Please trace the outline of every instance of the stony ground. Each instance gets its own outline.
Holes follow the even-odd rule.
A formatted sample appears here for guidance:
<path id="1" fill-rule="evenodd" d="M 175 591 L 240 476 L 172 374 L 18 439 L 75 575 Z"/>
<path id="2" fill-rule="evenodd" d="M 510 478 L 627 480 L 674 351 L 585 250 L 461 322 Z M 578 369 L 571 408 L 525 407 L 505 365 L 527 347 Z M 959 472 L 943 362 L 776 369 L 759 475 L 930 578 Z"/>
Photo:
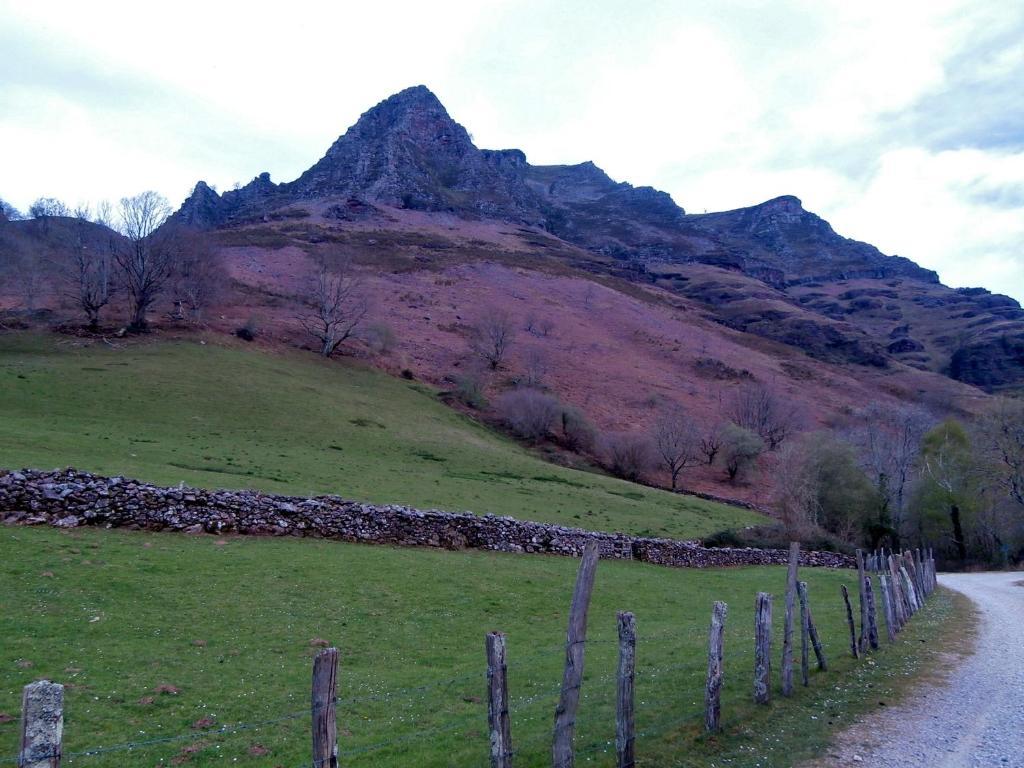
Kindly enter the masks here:
<path id="1" fill-rule="evenodd" d="M 1021 699 L 1024 681 L 1024 573 L 982 573 L 939 576 L 940 584 L 963 593 L 978 607 L 978 636 L 972 653 L 955 665 L 946 679 L 921 688 L 898 707 L 893 707 L 869 717 L 842 735 L 828 755 L 813 765 L 820 768 L 858 764 L 883 767 L 974 768 L 1024 768 L 1024 707 Z"/>

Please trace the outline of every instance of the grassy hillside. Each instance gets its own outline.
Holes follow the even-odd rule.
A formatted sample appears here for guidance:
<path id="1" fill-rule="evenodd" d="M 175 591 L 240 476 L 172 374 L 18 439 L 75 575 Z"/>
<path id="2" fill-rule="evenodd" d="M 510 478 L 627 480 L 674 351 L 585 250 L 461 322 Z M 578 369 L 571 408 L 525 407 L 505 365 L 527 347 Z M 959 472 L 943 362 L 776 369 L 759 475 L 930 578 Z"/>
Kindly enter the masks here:
<path id="1" fill-rule="evenodd" d="M 344 766 L 484 766 L 487 752 L 483 635 L 492 628 L 508 632 L 513 743 L 518 766 L 548 765 L 550 729 L 564 655 L 565 618 L 578 561 L 565 558 L 377 547 L 316 540 L 211 537 L 114 531 L 5 528 L 0 537 L 0 762 L 16 751 L 21 686 L 41 676 L 68 683 L 64 764 L 95 768 L 166 765 L 308 766 L 308 706 L 312 640 L 321 639 L 341 648 L 338 714 Z M 785 569 L 678 570 L 603 560 L 597 571 L 578 731 L 579 765 L 614 765 L 615 612 L 634 610 L 638 627 L 637 728 L 641 766 L 788 766 L 816 749 L 858 709 L 892 702 L 893 693 L 945 647 L 944 636 L 959 629 L 947 594 L 940 592 L 894 645 L 860 664 L 849 659 L 839 584 L 854 585 L 855 573 L 803 570 L 832 669 L 812 676 L 810 688 L 767 708 L 751 705 L 753 598 L 760 589 L 776 594 L 776 630 L 780 635 Z M 700 734 L 707 628 L 713 599 L 728 601 L 723 718 L 727 737 L 709 740 Z M 82 756 L 76 752 L 126 742 L 148 742 L 132 750 Z M 215 735 L 210 729 L 257 723 L 241 731 Z"/>
<path id="2" fill-rule="evenodd" d="M 430 389 L 345 362 L 323 362 L 309 355 L 275 355 L 198 341 L 132 342 L 115 349 L 99 343 L 84 347 L 65 337 L 0 333 L 0 466 L 49 468 L 69 465 L 102 473 L 125 475 L 163 484 L 184 483 L 209 487 L 247 487 L 292 494 L 334 493 L 359 500 L 488 513 L 602 529 L 687 538 L 764 520 L 761 516 L 732 507 L 650 489 L 592 473 L 569 470 L 547 464 L 514 443 L 443 406 Z"/>

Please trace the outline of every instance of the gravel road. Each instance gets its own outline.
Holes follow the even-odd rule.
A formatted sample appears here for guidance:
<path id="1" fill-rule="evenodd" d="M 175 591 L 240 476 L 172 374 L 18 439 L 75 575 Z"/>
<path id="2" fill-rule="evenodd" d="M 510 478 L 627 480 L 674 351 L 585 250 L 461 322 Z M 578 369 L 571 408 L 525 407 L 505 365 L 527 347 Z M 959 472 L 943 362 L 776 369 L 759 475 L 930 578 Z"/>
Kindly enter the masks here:
<path id="1" fill-rule="evenodd" d="M 901 768 L 1024 768 L 1024 585 L 1024 573 L 941 574 L 940 583 L 969 597 L 980 611 L 979 633 L 973 653 L 943 683 L 926 686 L 902 704 L 871 715 L 841 735 L 827 756 L 812 764 L 822 768 L 855 765 Z"/>

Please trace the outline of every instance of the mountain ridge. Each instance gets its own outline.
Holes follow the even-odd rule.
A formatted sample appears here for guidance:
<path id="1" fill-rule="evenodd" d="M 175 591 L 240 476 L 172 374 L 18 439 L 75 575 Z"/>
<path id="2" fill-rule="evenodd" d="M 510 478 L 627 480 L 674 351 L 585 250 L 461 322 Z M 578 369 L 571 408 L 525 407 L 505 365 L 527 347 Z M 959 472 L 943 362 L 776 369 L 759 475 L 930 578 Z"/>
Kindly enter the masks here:
<path id="1" fill-rule="evenodd" d="M 826 360 L 884 367 L 894 360 L 916 367 L 926 367 L 989 390 L 1024 384 L 1024 313 L 1013 299 L 986 292 L 959 292 L 942 285 L 937 274 L 904 257 L 885 254 L 872 245 L 839 235 L 826 220 L 805 209 L 798 196 L 782 195 L 755 205 L 713 213 L 689 214 L 665 192 L 614 180 L 592 161 L 569 165 L 532 165 L 520 149 L 481 150 L 429 89 L 421 85 L 400 91 L 367 110 L 312 166 L 292 181 L 276 184 L 263 172 L 243 187 L 219 194 L 200 181 L 171 221 L 200 229 L 229 229 L 262 224 L 277 216 L 303 216 L 310 203 L 332 202 L 343 221 L 351 210 L 373 217 L 384 209 L 453 216 L 466 221 L 496 221 L 536 230 L 608 260 L 610 272 L 656 283 L 706 304 L 718 321 L 732 328 L 779 341 Z M 722 288 L 722 276 L 683 277 L 688 265 L 707 265 L 757 281 Z M 968 335 L 949 327 L 947 315 L 954 310 L 972 323 Z M 763 291 L 756 283 L 772 289 L 770 306 L 750 299 Z M 849 281 L 867 281 L 872 287 L 836 290 Z"/>

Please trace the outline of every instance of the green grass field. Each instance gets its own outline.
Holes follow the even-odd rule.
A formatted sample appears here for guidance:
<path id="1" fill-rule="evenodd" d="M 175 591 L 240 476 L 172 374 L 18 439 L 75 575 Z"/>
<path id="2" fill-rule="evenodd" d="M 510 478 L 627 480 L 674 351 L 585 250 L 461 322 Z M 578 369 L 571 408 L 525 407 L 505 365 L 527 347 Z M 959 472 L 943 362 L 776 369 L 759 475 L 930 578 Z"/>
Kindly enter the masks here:
<path id="1" fill-rule="evenodd" d="M 0 539 L 0 767 L 17 749 L 21 686 L 42 676 L 67 684 L 64 764 L 95 768 L 173 765 L 307 766 L 309 753 L 308 686 L 317 639 L 341 648 L 339 721 L 343 766 L 485 766 L 487 757 L 483 638 L 488 629 L 508 632 L 514 746 L 519 767 L 547 765 L 551 722 L 561 673 L 567 607 L 578 562 L 567 558 L 366 546 L 310 539 L 223 538 L 116 531 L 3 528 Z M 73 467 L 164 483 L 253 488 L 300 494 L 331 492 L 363 500 L 497 513 L 595 528 L 688 537 L 762 520 L 746 511 L 632 485 L 594 473 L 558 468 L 442 405 L 431 390 L 349 364 L 193 342 L 138 342 L 117 350 L 51 336 L 0 334 L 0 466 Z M 853 573 L 806 570 L 816 617 L 834 668 L 792 698 L 762 709 L 750 704 L 753 604 L 757 590 L 776 594 L 776 627 L 780 634 L 784 569 L 677 570 L 624 562 L 601 562 L 594 596 L 578 735 L 579 765 L 611 766 L 614 752 L 615 612 L 632 609 L 638 618 L 638 752 L 643 766 L 785 766 L 820 749 L 833 731 L 860 710 L 892 698 L 960 624 L 949 619 L 963 609 L 941 593 L 898 642 L 863 664 L 848 659 L 839 584 L 853 585 Z M 700 734 L 707 627 L 713 600 L 728 602 L 724 735 L 711 739 Z M 91 755 L 82 751 L 119 744 L 139 745 Z"/>
<path id="2" fill-rule="evenodd" d="M 0 466 L 48 468 L 71 465 L 84 470 L 129 476 L 155 483 L 257 489 L 301 495 L 332 493 L 363 501 L 506 515 L 597 529 L 682 538 L 698 537 L 721 529 L 765 521 L 762 516 L 738 508 L 646 488 L 595 473 L 566 469 L 549 464 L 507 439 L 444 406 L 431 389 L 346 362 L 324 362 L 308 354 L 276 355 L 195 341 L 132 343 L 118 350 L 96 343 L 84 348 L 61 336 L 0 333 Z"/>
<path id="3" fill-rule="evenodd" d="M 104 530 L 0 529 L 0 712 L 17 717 L 21 686 L 42 676 L 68 683 L 64 764 L 90 767 L 231 764 L 296 768 L 308 764 L 311 640 L 320 638 L 341 648 L 339 722 L 344 766 L 486 766 L 487 757 L 483 637 L 492 628 L 508 632 L 513 740 L 519 766 L 548 765 L 549 735 L 560 675 L 567 608 L 578 562 L 567 558 L 373 547 L 317 540 L 229 538 Z M 698 571 L 602 561 L 593 598 L 578 739 L 580 765 L 614 765 L 615 612 L 633 610 L 638 624 L 637 718 L 642 766 L 784 766 L 815 751 L 856 710 L 886 701 L 939 646 L 953 605 L 941 592 L 896 643 L 860 664 L 849 658 L 838 584 L 854 585 L 854 573 L 804 570 L 832 670 L 812 674 L 811 687 L 763 709 L 751 704 L 753 602 L 759 589 L 776 594 L 776 630 L 781 635 L 783 568 L 754 568 Z M 715 599 L 728 601 L 723 737 L 700 736 L 707 627 Z M 76 755 L 90 748 L 183 735 L 186 739 L 91 756 Z M 0 759 L 17 751 L 17 719 L 0 725 Z M 263 725 L 218 736 L 202 731 L 254 721 Z M 158 693 L 159 686 L 173 686 L 179 693 Z"/>

